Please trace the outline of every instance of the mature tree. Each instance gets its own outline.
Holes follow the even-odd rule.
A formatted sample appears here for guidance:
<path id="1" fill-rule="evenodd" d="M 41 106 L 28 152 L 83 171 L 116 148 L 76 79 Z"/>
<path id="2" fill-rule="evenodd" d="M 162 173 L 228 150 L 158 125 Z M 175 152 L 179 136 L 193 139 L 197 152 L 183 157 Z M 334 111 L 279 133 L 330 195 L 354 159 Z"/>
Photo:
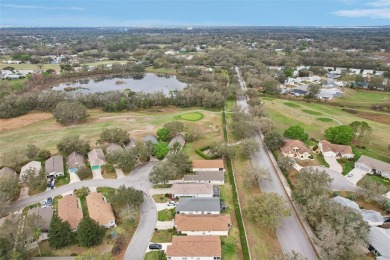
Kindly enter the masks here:
<path id="1" fill-rule="evenodd" d="M 43 168 L 38 172 L 36 172 L 36 170 L 32 168 L 31 168 L 27 170 L 25 175 L 23 176 L 23 180 L 26 182 L 28 187 L 30 191 L 41 192 L 45 190 L 47 186 L 47 178 L 45 172 Z"/>
<path id="2" fill-rule="evenodd" d="M 102 243 L 105 232 L 105 228 L 99 225 L 96 221 L 92 219 L 88 216 L 85 216 L 79 224 L 77 230 L 76 236 L 78 245 L 84 247 L 90 247 L 101 244 Z"/>
<path id="3" fill-rule="evenodd" d="M 382 77 L 374 77 L 372 78 L 371 78 L 369 83 L 369 87 L 375 89 L 384 87 L 383 86 L 384 78 Z"/>
<path id="4" fill-rule="evenodd" d="M 119 211 L 119 215 L 122 221 L 126 221 L 130 222 L 134 221 L 137 217 L 139 212 L 138 207 L 137 207 L 133 205 L 126 205 Z"/>
<path id="5" fill-rule="evenodd" d="M 284 136 L 290 139 L 297 139 L 303 141 L 307 140 L 308 138 L 308 134 L 306 133 L 305 132 L 303 127 L 299 125 L 293 125 L 295 126 L 291 126 L 284 131 Z"/>
<path id="6" fill-rule="evenodd" d="M 161 160 L 168 154 L 169 150 L 168 144 L 165 142 L 160 142 L 154 145 L 153 154 L 155 156 L 160 160 Z"/>
<path id="7" fill-rule="evenodd" d="M 48 235 L 49 241 L 49 245 L 54 248 L 62 248 L 74 243 L 74 235 L 71 231 L 70 225 L 67 221 L 63 221 L 56 215 L 58 214 L 54 214 L 50 222 L 50 225 Z"/>
<path id="8" fill-rule="evenodd" d="M 126 143 L 129 142 L 130 139 L 129 134 L 128 132 L 120 128 L 106 128 L 101 132 L 99 142 L 103 143 L 103 142 L 120 144 L 121 145 Z"/>
<path id="9" fill-rule="evenodd" d="M 272 178 L 268 170 L 269 169 L 267 169 L 263 167 L 251 166 L 244 171 L 245 178 L 244 179 L 244 185 L 247 187 L 257 187 L 261 184 L 260 183 L 265 181 L 267 182 L 272 180 Z"/>
<path id="10" fill-rule="evenodd" d="M 309 75 L 309 71 L 304 69 L 302 69 L 298 71 L 299 75 L 299 77 L 308 77 Z"/>
<path id="11" fill-rule="evenodd" d="M 176 168 L 176 173 L 178 176 L 182 176 L 187 173 L 191 171 L 192 166 L 192 162 L 189 157 L 185 152 L 181 151 L 180 151 L 176 153 L 171 153 L 168 157 L 168 162 L 175 166 L 175 170 Z"/>
<path id="12" fill-rule="evenodd" d="M 276 96 L 280 94 L 280 89 L 279 85 L 280 85 L 278 81 L 274 79 L 270 80 L 268 80 L 263 83 L 262 85 L 264 93 L 271 95 Z"/>
<path id="13" fill-rule="evenodd" d="M 135 168 L 137 164 L 137 160 L 135 151 L 136 150 L 133 149 L 129 150 L 121 150 L 112 152 L 107 154 L 107 161 L 112 164 L 121 169 L 125 172 L 130 172 Z"/>
<path id="14" fill-rule="evenodd" d="M 279 133 L 275 132 L 270 132 L 264 135 L 264 141 L 269 150 L 274 151 L 278 149 L 284 143 L 283 138 Z"/>
<path id="15" fill-rule="evenodd" d="M 278 161 L 278 163 L 279 167 L 283 170 L 288 170 L 292 169 L 296 162 L 295 161 L 292 157 L 286 156 L 282 156 Z"/>
<path id="16" fill-rule="evenodd" d="M 260 150 L 260 146 L 258 142 L 253 138 L 251 139 L 245 139 L 241 141 L 238 147 L 238 153 L 240 156 L 241 157 L 245 159 L 249 159 L 253 153 L 257 152 Z"/>
<path id="17" fill-rule="evenodd" d="M 12 150 L 5 152 L 2 157 L 2 161 L 4 165 L 15 168 L 20 168 L 28 159 L 26 156 L 24 151 L 23 150 L 19 150 L 13 149 Z"/>
<path id="18" fill-rule="evenodd" d="M 82 180 L 88 179 L 92 178 L 93 174 L 91 169 L 90 168 L 85 166 L 80 166 L 82 167 L 79 167 L 76 173 L 77 173 L 77 174 L 81 181 Z"/>
<path id="19" fill-rule="evenodd" d="M 168 130 L 169 136 L 171 138 L 178 134 L 183 132 L 184 130 L 184 124 L 182 122 L 176 121 L 171 121 L 173 122 L 169 122 L 165 124 L 164 123 L 164 128 Z"/>
<path id="20" fill-rule="evenodd" d="M 27 146 L 26 153 L 27 158 L 31 160 L 35 160 L 39 158 L 40 150 L 41 149 L 36 146 L 37 145 L 32 144 L 28 144 Z"/>
<path id="21" fill-rule="evenodd" d="M 74 192 L 76 196 L 76 197 L 80 198 L 85 197 L 89 194 L 90 191 L 88 187 L 84 186 L 83 187 L 78 189 Z"/>
<path id="22" fill-rule="evenodd" d="M 330 127 L 326 129 L 325 130 L 325 138 L 330 142 L 338 144 L 342 144 L 346 145 L 351 143 L 353 138 L 353 131 L 351 127 L 347 125 L 340 125 L 342 126 Z"/>
<path id="23" fill-rule="evenodd" d="M 14 177 L 9 177 L 11 178 L 2 178 L 0 182 L 0 216 L 2 215 L 5 209 L 9 204 L 11 201 L 17 198 L 20 192 L 20 187 L 19 183 L 18 178 Z"/>
<path id="24" fill-rule="evenodd" d="M 88 142 L 83 140 L 78 137 L 80 136 L 73 136 L 69 137 L 63 137 L 57 145 L 57 150 L 58 148 L 59 152 L 66 156 L 70 154 L 75 151 L 84 155 L 85 155 L 89 152 L 90 148 L 90 146 Z"/>
<path id="25" fill-rule="evenodd" d="M 169 132 L 167 128 L 160 128 L 157 132 L 157 137 L 159 141 L 164 141 L 164 142 L 168 141 L 169 137 Z"/>
<path id="26" fill-rule="evenodd" d="M 274 131 L 275 127 L 271 119 L 267 117 L 261 117 L 259 118 L 255 118 L 254 121 L 257 128 L 264 134 Z"/>
<path id="27" fill-rule="evenodd" d="M 152 171 L 149 175 L 149 181 L 154 184 L 158 184 L 162 183 L 165 186 L 168 181 L 171 180 L 175 179 L 178 174 L 177 175 L 177 170 L 174 164 L 169 162 L 162 162 L 161 164 L 154 166 L 153 170 Z"/>
<path id="28" fill-rule="evenodd" d="M 365 82 L 365 80 L 363 76 L 359 74 L 355 76 L 355 82 Z"/>
<path id="29" fill-rule="evenodd" d="M 123 185 L 112 195 L 110 200 L 113 205 L 116 209 L 120 209 L 128 205 L 134 206 L 138 208 L 143 202 L 144 200 L 143 196 L 143 192 L 135 189 L 131 187 L 126 187 Z"/>
<path id="30" fill-rule="evenodd" d="M 364 146 L 367 141 L 369 138 L 372 132 L 372 128 L 369 126 L 367 122 L 363 121 L 355 121 L 349 124 L 353 132 L 353 140 L 359 145 Z"/>
<path id="31" fill-rule="evenodd" d="M 135 145 L 135 148 L 134 148 L 138 158 L 141 162 L 145 162 L 149 161 L 150 157 L 152 153 L 152 151 L 147 144 L 148 143 L 143 142 L 142 140 L 138 140 Z"/>
<path id="32" fill-rule="evenodd" d="M 254 124 L 252 120 L 253 120 L 251 116 L 245 113 L 241 112 L 238 108 L 234 108 L 233 111 L 233 120 L 231 126 L 232 131 L 233 135 L 239 139 L 250 138 L 256 135 L 256 129 Z"/>
<path id="33" fill-rule="evenodd" d="M 218 156 L 219 157 L 224 156 L 232 158 L 234 158 L 235 154 L 235 148 L 234 146 L 227 143 L 214 143 L 214 144 L 210 146 L 209 153 L 210 154 L 214 156 Z"/>
<path id="34" fill-rule="evenodd" d="M 371 202 L 375 197 L 382 195 L 387 192 L 387 190 L 386 186 L 379 182 L 373 180 L 369 178 L 366 177 L 361 180 L 360 185 L 364 190 L 363 193 L 364 198 L 367 202 Z"/>
<path id="35" fill-rule="evenodd" d="M 53 111 L 53 114 L 57 121 L 58 122 L 62 124 L 72 124 L 80 122 L 86 120 L 87 116 L 87 111 L 86 107 L 82 104 L 78 102 L 70 101 L 63 101 L 59 103 L 58 103 Z"/>
<path id="36" fill-rule="evenodd" d="M 185 138 L 186 142 L 193 142 L 197 140 L 203 136 L 204 134 L 204 129 L 199 126 L 195 124 L 187 124 L 185 128 Z"/>
<path id="37" fill-rule="evenodd" d="M 266 117 L 267 115 L 264 107 L 260 105 L 256 105 L 258 106 L 251 106 L 249 109 L 250 114 L 254 117 Z"/>
<path id="38" fill-rule="evenodd" d="M 280 222 L 283 218 L 291 215 L 290 209 L 288 207 L 285 201 L 281 196 L 276 193 L 263 193 L 252 196 L 249 200 L 247 208 L 246 209 L 249 217 L 256 225 L 264 227 L 269 229 L 274 230 L 280 225 Z"/>
<path id="39" fill-rule="evenodd" d="M 286 68 L 285 68 L 283 72 L 286 77 L 292 77 L 294 72 L 294 69 L 290 67 Z"/>
<path id="40" fill-rule="evenodd" d="M 308 86 L 308 90 L 310 94 L 310 96 L 314 97 L 316 95 L 320 93 L 321 86 L 317 84 L 311 84 Z"/>

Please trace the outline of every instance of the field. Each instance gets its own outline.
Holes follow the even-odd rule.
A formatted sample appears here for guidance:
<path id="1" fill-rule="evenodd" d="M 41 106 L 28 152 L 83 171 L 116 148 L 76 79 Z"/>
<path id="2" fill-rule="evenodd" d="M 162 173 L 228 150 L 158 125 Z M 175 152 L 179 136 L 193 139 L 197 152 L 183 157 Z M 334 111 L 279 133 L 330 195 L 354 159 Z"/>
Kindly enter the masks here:
<path id="1" fill-rule="evenodd" d="M 354 121 L 365 121 L 374 129 L 370 139 L 370 143 L 364 151 L 357 149 L 360 154 L 364 153 L 369 156 L 375 157 L 381 160 L 390 161 L 388 148 L 389 142 L 390 125 L 359 117 L 358 115 L 351 114 L 342 110 L 342 108 L 338 107 L 315 103 L 309 103 L 301 101 L 287 102 L 285 100 L 277 99 L 267 100 L 261 98 L 265 103 L 266 110 L 272 120 L 280 133 L 281 133 L 287 128 L 292 125 L 301 125 L 309 135 L 309 136 L 319 140 L 324 138 L 323 135 L 326 128 L 343 124 L 348 124 Z M 381 114 L 384 117 L 390 117 L 390 115 Z"/>
<path id="2" fill-rule="evenodd" d="M 203 114 L 198 112 L 193 112 L 195 113 L 188 113 L 177 116 L 174 118 L 178 120 L 181 119 L 189 121 L 198 121 L 202 119 L 203 119 L 204 115 Z"/>
<path id="3" fill-rule="evenodd" d="M 390 94 L 389 92 L 379 91 L 368 90 L 358 89 L 351 89 L 347 88 L 343 97 L 335 100 L 341 102 L 344 106 L 355 107 L 367 108 L 374 104 L 378 104 L 389 103 L 390 101 Z"/>
<path id="4" fill-rule="evenodd" d="M 1 149 L 0 156 L 8 151 L 25 149 L 28 144 L 34 144 L 41 148 L 50 150 L 53 154 L 57 153 L 56 145 L 62 137 L 77 135 L 84 139 L 89 141 L 92 147 L 96 147 L 96 141 L 104 128 L 115 127 L 119 127 L 129 132 L 132 138 L 140 139 L 149 134 L 155 135 L 157 130 L 166 122 L 174 121 L 175 116 L 183 114 L 201 111 L 204 115 L 204 119 L 194 122 L 182 121 L 188 129 L 196 127 L 203 133 L 200 139 L 192 143 L 186 145 L 185 149 L 193 159 L 200 158 L 195 152 L 196 149 L 212 143 L 222 138 L 222 122 L 220 113 L 195 109 L 181 109 L 171 107 L 167 108 L 155 108 L 143 111 L 132 112 L 106 113 L 96 110 L 89 111 L 89 117 L 87 122 L 80 124 L 67 126 L 63 126 L 57 123 L 50 113 L 34 113 L 19 117 L 10 119 L 0 119 L 0 123 L 3 131 L 0 132 L 0 143 Z"/>

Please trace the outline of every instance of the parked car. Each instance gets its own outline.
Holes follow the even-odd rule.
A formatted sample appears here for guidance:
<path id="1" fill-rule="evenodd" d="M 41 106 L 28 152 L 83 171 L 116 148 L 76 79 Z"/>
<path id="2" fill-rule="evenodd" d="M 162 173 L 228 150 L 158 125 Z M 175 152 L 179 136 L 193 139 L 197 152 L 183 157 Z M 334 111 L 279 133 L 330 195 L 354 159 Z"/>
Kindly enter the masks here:
<path id="1" fill-rule="evenodd" d="M 46 208 L 47 206 L 47 201 L 46 200 L 42 200 L 41 202 L 41 206 L 42 208 Z"/>
<path id="2" fill-rule="evenodd" d="M 47 198 L 47 206 L 53 206 L 53 201 L 52 197 L 48 197 L 50 198 Z"/>
<path id="3" fill-rule="evenodd" d="M 347 176 L 348 177 L 352 177 L 354 175 L 352 173 L 348 173 Z"/>
<path id="4" fill-rule="evenodd" d="M 175 206 L 176 205 L 175 201 L 169 201 L 168 203 L 167 201 L 167 206 Z"/>
<path id="5" fill-rule="evenodd" d="M 162 245 L 160 244 L 150 244 L 149 247 L 149 249 L 154 250 L 161 250 L 162 249 Z"/>

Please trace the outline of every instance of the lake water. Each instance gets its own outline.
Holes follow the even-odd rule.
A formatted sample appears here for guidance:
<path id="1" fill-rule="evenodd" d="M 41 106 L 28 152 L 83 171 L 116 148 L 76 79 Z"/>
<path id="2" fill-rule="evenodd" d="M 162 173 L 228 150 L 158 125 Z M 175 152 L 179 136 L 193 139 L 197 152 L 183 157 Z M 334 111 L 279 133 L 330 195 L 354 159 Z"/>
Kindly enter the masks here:
<path id="1" fill-rule="evenodd" d="M 85 79 L 66 83 L 62 83 L 52 88 L 54 90 L 63 90 L 67 88 L 76 88 L 69 92 L 72 93 L 73 92 L 86 94 L 89 93 L 104 92 L 118 90 L 122 90 L 129 89 L 135 92 L 140 92 L 151 93 L 159 91 L 163 91 L 167 96 L 169 93 L 169 91 L 180 90 L 184 89 L 186 87 L 186 83 L 181 82 L 174 76 L 158 76 L 152 73 L 145 73 L 143 78 L 137 79 L 130 77 L 106 77 L 90 79 Z"/>

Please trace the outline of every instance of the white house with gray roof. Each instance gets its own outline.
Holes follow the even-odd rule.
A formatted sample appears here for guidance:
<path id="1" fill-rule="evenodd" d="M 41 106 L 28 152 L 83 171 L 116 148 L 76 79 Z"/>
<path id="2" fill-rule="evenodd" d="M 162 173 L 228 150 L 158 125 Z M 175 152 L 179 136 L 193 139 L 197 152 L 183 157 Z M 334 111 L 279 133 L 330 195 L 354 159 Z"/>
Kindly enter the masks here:
<path id="1" fill-rule="evenodd" d="M 176 213 L 179 214 L 220 214 L 220 210 L 221 206 L 220 203 L 220 199 L 215 197 L 211 198 L 195 198 L 181 197 L 178 202 L 176 206 Z"/>
<path id="2" fill-rule="evenodd" d="M 63 157 L 61 156 L 53 156 L 46 160 L 45 165 L 45 172 L 47 177 L 52 176 L 56 177 L 63 176 L 64 174 L 64 166 Z"/>
<path id="3" fill-rule="evenodd" d="M 363 155 L 355 162 L 355 168 L 357 168 L 367 172 L 368 173 L 375 173 L 389 179 L 390 177 L 390 164 L 370 157 Z"/>
<path id="4" fill-rule="evenodd" d="M 183 179 L 183 182 L 188 183 L 211 183 L 217 185 L 224 185 L 224 172 L 222 171 L 197 171 L 195 175 L 194 174 L 188 175 L 184 175 Z"/>
<path id="5" fill-rule="evenodd" d="M 390 229 L 385 229 L 377 227 L 371 227 L 370 230 L 368 239 L 369 243 L 372 248 L 371 249 L 378 257 L 375 259 L 390 259 Z"/>

